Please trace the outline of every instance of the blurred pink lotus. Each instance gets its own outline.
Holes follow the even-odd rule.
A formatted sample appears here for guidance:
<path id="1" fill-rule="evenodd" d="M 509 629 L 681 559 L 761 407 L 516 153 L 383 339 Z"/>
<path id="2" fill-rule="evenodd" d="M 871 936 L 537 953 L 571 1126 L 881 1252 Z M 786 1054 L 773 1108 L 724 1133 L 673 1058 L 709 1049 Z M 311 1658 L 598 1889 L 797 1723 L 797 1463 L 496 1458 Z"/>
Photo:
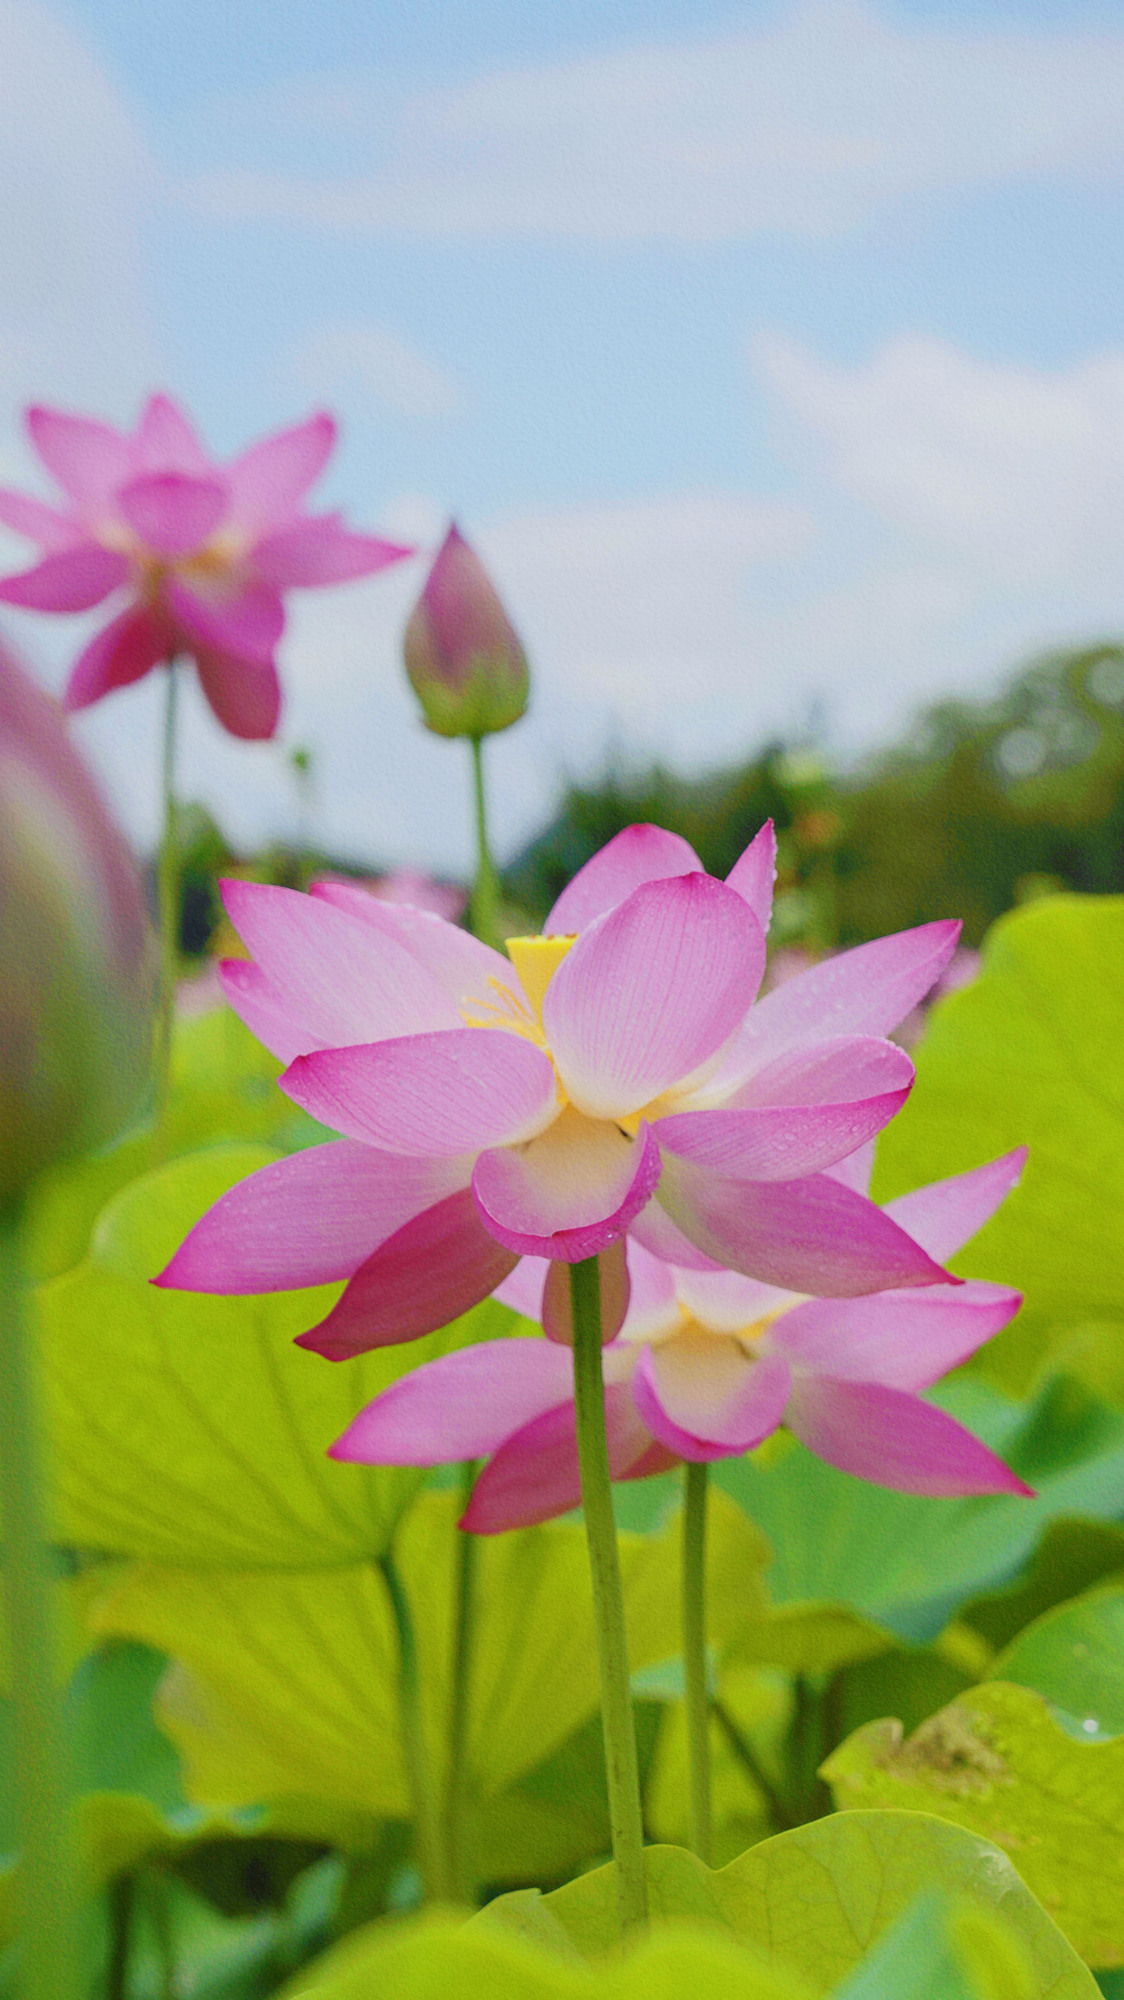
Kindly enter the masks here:
<path id="1" fill-rule="evenodd" d="M 0 600 L 51 612 L 84 612 L 120 591 L 128 600 L 81 654 L 70 675 L 64 705 L 79 710 L 181 653 L 194 657 L 205 695 L 221 725 L 246 740 L 269 738 L 277 727 L 281 696 L 273 654 L 286 623 L 282 592 L 290 587 L 315 587 L 364 577 L 412 553 L 411 549 L 346 530 L 339 514 L 312 515 L 301 512 L 303 496 L 322 470 L 337 437 L 333 419 L 324 413 L 252 446 L 223 468 L 209 458 L 184 414 L 166 395 L 153 395 L 131 437 L 95 420 L 39 407 L 27 411 L 27 426 L 38 454 L 67 497 L 61 511 L 30 497 L 0 488 L 0 522 L 39 543 L 43 554 L 35 567 L 0 582 Z"/>
<path id="2" fill-rule="evenodd" d="M 459 884 L 439 882 L 422 870 L 404 867 L 379 876 L 360 879 L 329 873 L 317 876 L 309 887 L 316 894 L 326 884 L 344 888 L 351 887 L 384 902 L 428 911 L 450 922 L 456 922 L 465 908 L 468 899 L 465 891 Z"/>

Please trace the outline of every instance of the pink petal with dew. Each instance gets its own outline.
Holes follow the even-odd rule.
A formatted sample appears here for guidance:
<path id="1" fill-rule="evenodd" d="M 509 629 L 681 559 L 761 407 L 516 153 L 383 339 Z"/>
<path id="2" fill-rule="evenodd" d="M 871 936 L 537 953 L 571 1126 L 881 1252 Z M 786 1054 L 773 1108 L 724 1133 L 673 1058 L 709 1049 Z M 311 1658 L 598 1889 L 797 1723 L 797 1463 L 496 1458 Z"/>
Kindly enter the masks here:
<path id="1" fill-rule="evenodd" d="M 338 1047 L 462 1026 L 454 1005 L 414 957 L 391 938 L 378 935 L 322 901 L 285 888 L 227 880 L 221 884 L 226 912 L 278 999 L 291 1015 L 295 1030 L 310 1035 L 305 1047 Z"/>
<path id="2" fill-rule="evenodd" d="M 542 1132 L 558 1114 L 552 1066 L 541 1051 L 516 1036 L 461 1028 L 356 1046 L 327 1048 L 295 1059 L 279 1081 L 287 1094 L 311 1114 L 348 1135 L 393 1153 L 447 1156 L 493 1146 L 514 1146 Z"/>
<path id="3" fill-rule="evenodd" d="M 280 588 L 320 586 L 349 581 L 371 575 L 396 562 L 413 555 L 414 549 L 375 537 L 346 531 L 338 514 L 302 520 L 259 541 L 253 551 L 253 568 L 258 578 Z"/>
<path id="4" fill-rule="evenodd" d="M 558 967 L 543 999 L 542 1018 L 556 1067 L 573 1102 L 590 1117 L 612 1117 L 636 1111 L 697 1068 L 721 1046 L 742 1019 L 757 990 L 766 953 L 760 928 L 740 897 L 706 875 L 692 874 L 640 886 L 624 902 L 590 925 Z"/>
<path id="5" fill-rule="evenodd" d="M 632 1381 L 632 1395 L 644 1424 L 666 1449 L 691 1462 L 706 1462 L 750 1450 L 779 1427 L 790 1391 L 790 1375 L 786 1363 L 775 1355 L 750 1360 L 731 1339 L 686 1337 L 642 1350 Z"/>
<path id="6" fill-rule="evenodd" d="M 671 1155 L 666 1155 L 658 1196 L 675 1223 L 718 1263 L 784 1289 L 830 1297 L 854 1296 L 884 1289 L 949 1282 L 948 1274 L 876 1205 L 825 1174 L 787 1182 L 734 1181 Z"/>
<path id="7" fill-rule="evenodd" d="M 1027 1157 L 1027 1147 L 1020 1147 L 971 1171 L 915 1190 L 886 1204 L 886 1211 L 935 1257 L 943 1260 L 953 1255 L 975 1236 L 1019 1182 Z"/>
<path id="8" fill-rule="evenodd" d="M 875 1139 L 871 1138 L 842 1160 L 836 1162 L 826 1170 L 831 1176 L 862 1195 L 869 1195 L 875 1155 Z"/>
<path id="9" fill-rule="evenodd" d="M 438 1465 L 487 1456 L 504 1444 L 510 1435 L 565 1400 L 572 1388 L 572 1362 L 569 1352 L 540 1338 L 514 1338 L 476 1344 L 417 1367 L 394 1383 L 360 1413 L 328 1454 L 338 1460 L 393 1465 Z"/>
<path id="10" fill-rule="evenodd" d="M 1034 1492 L 974 1436 L 939 1408 L 893 1388 L 810 1375 L 795 1377 L 784 1421 L 813 1453 L 843 1471 L 894 1490 L 939 1497 L 1008 1492 L 1034 1498 Z"/>
<path id="11" fill-rule="evenodd" d="M 497 1001 L 492 981 L 514 996 L 519 992 L 519 981 L 509 960 L 452 923 L 424 909 L 385 901 L 358 884 L 324 880 L 312 882 L 309 893 L 364 923 L 380 935 L 397 941 L 430 972 L 460 1010 L 472 998 L 483 1008 Z"/>
<path id="12" fill-rule="evenodd" d="M 716 1102 L 733 1094 L 786 1051 L 841 1037 L 884 1035 L 900 1021 L 937 980 L 955 948 L 960 925 L 949 922 L 932 924 L 875 941 L 822 961 L 775 987 L 760 998 L 706 1083 L 707 1101 Z"/>
<path id="13" fill-rule="evenodd" d="M 792 1181 L 828 1168 L 885 1125 L 905 1101 L 912 1083 L 912 1071 L 908 1080 L 878 1094 L 839 1103 L 761 1107 L 733 1110 L 722 1108 L 675 1114 L 655 1121 L 653 1127 L 662 1150 L 737 1180 Z"/>
<path id="14" fill-rule="evenodd" d="M 155 1283 L 166 1288 L 234 1295 L 290 1290 L 352 1277 L 379 1247 L 419 1214 L 469 1183 L 470 1162 L 407 1160 L 346 1140 L 313 1146 L 261 1168 L 225 1193 L 195 1226 Z"/>
<path id="15" fill-rule="evenodd" d="M 579 1506 L 581 1495 L 573 1399 L 546 1412 L 509 1437 L 478 1478 L 460 1526 L 471 1532 L 490 1534 L 546 1521 Z M 609 1384 L 604 1395 L 610 1472 L 616 1480 L 633 1476 L 641 1463 L 651 1455 L 653 1440 L 642 1424 L 626 1384 Z"/>
<path id="16" fill-rule="evenodd" d="M 624 1239 L 620 1238 L 598 1254 L 597 1263 L 602 1346 L 616 1339 L 627 1315 L 630 1296 L 630 1280 Z M 573 1328 L 570 1262 L 550 1262 L 542 1296 L 542 1328 L 549 1340 L 560 1345 L 573 1347 Z"/>
<path id="17" fill-rule="evenodd" d="M 744 898 L 766 935 L 770 927 L 776 871 L 777 841 L 773 822 L 770 818 L 762 827 L 726 877 L 726 884 Z"/>
<path id="18" fill-rule="evenodd" d="M 951 958 L 961 930 L 958 921 L 940 921 L 878 939 L 821 961 L 760 1000 L 749 1023 L 758 1053 L 758 1067 L 801 1042 L 846 1035 L 881 1036 L 889 1033 L 933 987 Z"/>
<path id="19" fill-rule="evenodd" d="M 173 649 L 173 636 L 160 615 L 146 609 L 129 609 L 113 620 L 94 637 L 78 657 L 67 684 L 63 705 L 70 711 L 80 710 L 115 689 L 136 682 L 157 665 L 169 659 Z"/>
<path id="20" fill-rule="evenodd" d="M 519 1314 L 541 1324 L 542 1298 L 550 1262 L 545 1258 L 523 1256 L 496 1290 L 493 1296 Z"/>
<path id="21" fill-rule="evenodd" d="M 770 1350 L 785 1356 L 794 1368 L 916 1393 L 929 1386 L 972 1354 L 1011 1320 L 1022 1302 L 1020 1293 L 981 1280 L 953 1287 L 940 1285 L 920 1290 L 886 1291 L 862 1298 L 809 1300 L 796 1305 L 765 1336 Z"/>
<path id="22" fill-rule="evenodd" d="M 673 1222 L 669 1214 L 654 1196 L 629 1226 L 629 1238 L 652 1256 L 668 1264 L 700 1271 L 716 1271 L 723 1268 L 720 1263 L 704 1255 Z"/>
<path id="23" fill-rule="evenodd" d="M 690 844 L 680 836 L 653 825 L 639 824 L 624 828 L 580 869 L 549 912 L 543 927 L 544 935 L 569 935 L 579 933 L 599 916 L 607 913 L 644 883 L 702 871 L 702 865 Z"/>
<path id="24" fill-rule="evenodd" d="M 57 551 L 69 548 L 86 539 L 85 529 L 80 522 L 30 497 L 0 487 L 0 523 L 17 533 L 37 542 L 47 551 Z"/>
<path id="25" fill-rule="evenodd" d="M 101 515 L 119 485 L 131 474 L 130 442 L 120 433 L 99 421 L 33 405 L 26 413 L 27 428 L 38 455 L 62 488 L 78 505 L 86 522 Z"/>
<path id="26" fill-rule="evenodd" d="M 127 483 L 117 494 L 117 504 L 122 517 L 148 549 L 165 558 L 185 557 L 195 552 L 212 534 L 226 513 L 228 495 L 224 482 L 213 477 L 199 477 L 176 471 L 149 472 Z"/>
<path id="27" fill-rule="evenodd" d="M 148 399 L 131 442 L 130 453 L 133 473 L 170 472 L 208 477 L 214 469 L 189 421 L 173 400 L 164 393 L 156 393 Z"/>
<path id="28" fill-rule="evenodd" d="M 629 1306 L 621 1331 L 621 1339 L 636 1342 L 664 1337 L 682 1327 L 683 1319 L 679 1306 L 673 1272 L 668 1264 L 647 1252 L 631 1234 L 626 1245 L 630 1286 Z"/>
<path id="29" fill-rule="evenodd" d="M 706 1272 L 676 1269 L 674 1275 L 676 1296 L 683 1309 L 702 1326 L 717 1333 L 733 1334 L 750 1328 L 756 1323 L 775 1314 L 783 1314 L 800 1301 L 801 1295 L 728 1270 Z"/>
<path id="30" fill-rule="evenodd" d="M 174 574 L 165 581 L 164 592 L 167 603 L 184 630 L 192 647 L 198 644 L 217 653 L 260 665 L 272 664 L 273 651 L 284 630 L 285 616 L 280 593 L 265 583 L 245 582 L 228 594 L 209 594 L 190 586 Z"/>
<path id="31" fill-rule="evenodd" d="M 542 1136 L 517 1150 L 512 1147 L 482 1152 L 474 1168 L 473 1189 L 484 1222 L 498 1240 L 520 1254 L 544 1256 L 564 1262 L 579 1262 L 615 1243 L 652 1194 L 660 1173 L 659 1151 L 648 1129 L 643 1126 L 632 1140 L 611 1124 L 588 1121 L 568 1107 Z"/>
<path id="32" fill-rule="evenodd" d="M 281 710 L 281 691 L 279 678 L 273 662 L 262 664 L 219 653 L 196 643 L 192 648 L 203 692 L 212 711 L 221 726 L 240 740 L 253 741 L 269 740 L 276 732 Z"/>
<path id="33" fill-rule="evenodd" d="M 883 1037 L 843 1035 L 791 1048 L 761 1067 L 736 1092 L 722 1099 L 722 1108 L 833 1106 L 889 1093 L 907 1092 L 915 1077 L 914 1065 L 904 1050 Z"/>
<path id="34" fill-rule="evenodd" d="M 93 608 L 127 581 L 131 572 L 127 557 L 91 542 L 83 542 L 49 554 L 33 568 L 0 580 L 0 600 L 18 606 L 52 612 L 76 612 Z"/>
<path id="35" fill-rule="evenodd" d="M 399 1344 L 446 1326 L 486 1298 L 509 1271 L 514 1260 L 483 1228 L 468 1189 L 447 1197 L 405 1224 L 361 1266 L 328 1316 L 295 1342 L 335 1362 L 383 1345 Z"/>
<path id="36" fill-rule="evenodd" d="M 231 463 L 226 472 L 232 495 L 231 522 L 251 537 L 261 537 L 290 523 L 307 489 L 317 480 L 335 444 L 336 424 L 326 413 L 318 413 L 302 424 L 276 434 L 252 446 Z"/>

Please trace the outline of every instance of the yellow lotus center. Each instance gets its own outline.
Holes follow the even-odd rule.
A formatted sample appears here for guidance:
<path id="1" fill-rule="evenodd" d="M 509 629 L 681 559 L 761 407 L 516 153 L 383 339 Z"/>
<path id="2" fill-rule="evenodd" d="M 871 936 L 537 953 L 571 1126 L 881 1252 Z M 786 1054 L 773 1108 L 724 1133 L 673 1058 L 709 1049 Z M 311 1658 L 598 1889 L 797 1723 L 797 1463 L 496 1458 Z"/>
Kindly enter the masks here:
<path id="1" fill-rule="evenodd" d="M 576 936 L 537 936 L 510 937 L 506 942 L 506 949 L 527 998 L 541 1026 L 542 1003 L 555 972 L 576 941 Z"/>
<path id="2" fill-rule="evenodd" d="M 787 1304 L 733 1331 L 725 1332 L 705 1325 L 680 1306 L 681 1322 L 671 1333 L 670 1338 L 676 1340 L 721 1342 L 729 1340 L 751 1354 L 754 1347 L 774 1321 L 790 1309 Z"/>

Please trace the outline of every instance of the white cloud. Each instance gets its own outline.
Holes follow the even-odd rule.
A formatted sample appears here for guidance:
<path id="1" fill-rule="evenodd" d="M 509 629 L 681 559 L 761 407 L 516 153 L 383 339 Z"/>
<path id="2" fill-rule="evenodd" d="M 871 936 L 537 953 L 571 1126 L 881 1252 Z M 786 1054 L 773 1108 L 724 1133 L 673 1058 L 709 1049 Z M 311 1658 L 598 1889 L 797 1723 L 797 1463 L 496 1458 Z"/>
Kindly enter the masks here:
<path id="1" fill-rule="evenodd" d="M 317 397 L 360 395 L 366 402 L 381 405 L 407 418 L 436 419 L 455 412 L 461 400 L 460 388 L 449 376 L 387 329 L 359 322 L 322 326 L 307 339 L 289 361 L 285 372 L 302 388 Z"/>
<path id="2" fill-rule="evenodd" d="M 153 170 L 133 117 L 105 71 L 71 31 L 45 8 L 19 0 L 0 0 L 0 352 L 0 404 L 6 410 L 34 395 L 126 416 L 153 372 L 153 342 L 147 315 L 141 243 L 142 216 L 153 182 Z"/>
<path id="3" fill-rule="evenodd" d="M 824 362 L 799 345 L 775 339 L 756 343 L 759 370 L 788 411 L 810 432 L 824 453 L 831 482 L 944 555 L 954 556 L 968 574 L 996 588 L 1049 582 L 1081 592 L 1118 584 L 1124 572 L 1124 353 L 1108 353 L 1055 372 L 977 360 L 932 337 L 893 339 L 857 368 Z"/>
<path id="4" fill-rule="evenodd" d="M 384 76 L 317 76 L 245 102 L 239 126 L 258 133 L 256 157 L 195 176 L 181 191 L 191 206 L 224 219 L 287 221 L 320 229 L 453 236 L 552 235 L 607 242 L 658 237 L 698 243 L 779 230 L 818 238 L 852 230 L 891 203 L 922 192 L 1044 175 L 1118 181 L 1124 173 L 1124 34 L 929 26 L 892 21 L 861 0 L 815 0 L 787 7 L 774 27 L 680 46 L 640 45 L 548 67 L 510 69 L 392 103 Z M 343 141 L 340 166 L 320 164 Z"/>

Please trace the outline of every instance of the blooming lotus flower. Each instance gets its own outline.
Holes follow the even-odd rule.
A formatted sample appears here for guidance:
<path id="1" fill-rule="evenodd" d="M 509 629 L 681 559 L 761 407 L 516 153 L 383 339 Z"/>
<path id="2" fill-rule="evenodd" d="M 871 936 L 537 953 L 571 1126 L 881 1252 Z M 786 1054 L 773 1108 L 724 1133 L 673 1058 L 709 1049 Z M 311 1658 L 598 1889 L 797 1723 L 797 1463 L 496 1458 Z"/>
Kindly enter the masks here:
<path id="1" fill-rule="evenodd" d="M 273 655 L 284 628 L 283 590 L 347 581 L 376 571 L 413 551 L 377 538 L 346 531 L 339 513 L 312 515 L 302 512 L 303 496 L 324 467 L 337 435 L 334 421 L 324 413 L 249 448 L 224 467 L 210 460 L 185 416 L 166 395 L 149 399 L 131 437 L 100 422 L 37 406 L 26 413 L 32 443 L 67 498 L 61 511 L 14 491 L 0 490 L 0 522 L 40 543 L 43 556 L 32 569 L 0 581 L 0 600 L 52 612 L 81 612 L 121 595 L 125 604 L 82 652 L 69 678 L 65 706 L 79 710 L 181 653 L 193 656 L 207 700 L 222 726 L 243 739 L 269 738 L 276 728 L 281 697 Z"/>
<path id="2" fill-rule="evenodd" d="M 630 1297 L 619 1333 L 603 1350 L 610 1465 L 615 1478 L 635 1479 L 676 1464 L 740 1455 L 784 1424 L 816 1455 L 849 1473 L 897 1490 L 939 1496 L 1030 1491 L 983 1443 L 919 1394 L 1003 1327 L 1022 1303 L 1018 1293 L 992 1283 L 939 1284 L 923 1290 L 892 1289 L 855 1299 L 804 1298 L 727 1270 L 677 1267 L 628 1242 Z M 580 1496 L 570 1353 L 557 1337 L 486 1342 L 423 1365 L 394 1384 L 359 1415 L 330 1453 L 340 1460 L 396 1464 L 429 1464 L 488 1456 L 461 1525 L 485 1534 L 542 1521 L 577 1506 Z M 1017 1180 L 1026 1154 L 1023 1148 L 976 1170 L 915 1191 L 887 1209 L 936 1259 L 948 1257 L 979 1229 Z M 497 1295 L 551 1327 L 549 1267 L 528 1258 Z M 860 1160 L 835 1170 L 854 1179 Z"/>
<path id="3" fill-rule="evenodd" d="M 404 634 L 404 657 L 408 677 L 422 708 L 428 727 L 441 736 L 479 738 L 511 726 L 525 711 L 529 687 L 529 669 L 524 649 L 479 558 L 453 523 L 434 563 Z"/>
<path id="4" fill-rule="evenodd" d="M 332 1359 L 424 1334 L 484 1299 L 525 1255 L 571 1262 L 594 1256 L 629 1232 L 647 1249 L 686 1268 L 725 1264 L 774 1285 L 836 1296 L 942 1282 L 948 1276 L 895 1218 L 822 1169 L 854 1151 L 901 1106 L 913 1080 L 909 1057 L 882 1037 L 932 984 L 956 943 L 957 925 L 936 923 L 844 953 L 757 1003 L 774 875 L 773 828 L 764 827 L 724 883 L 709 876 L 680 837 L 643 825 L 624 830 L 584 867 L 555 904 L 542 937 L 509 940 L 507 958 L 430 913 L 377 900 L 352 884 L 322 883 L 314 895 L 237 881 L 224 885 L 228 913 L 253 956 L 224 966 L 224 990 L 241 1017 L 288 1067 L 280 1082 L 292 1100 L 345 1136 L 270 1165 L 230 1191 L 197 1225 L 158 1282 L 191 1290 L 248 1294 L 347 1279 L 340 1302 L 301 1342 Z"/>

